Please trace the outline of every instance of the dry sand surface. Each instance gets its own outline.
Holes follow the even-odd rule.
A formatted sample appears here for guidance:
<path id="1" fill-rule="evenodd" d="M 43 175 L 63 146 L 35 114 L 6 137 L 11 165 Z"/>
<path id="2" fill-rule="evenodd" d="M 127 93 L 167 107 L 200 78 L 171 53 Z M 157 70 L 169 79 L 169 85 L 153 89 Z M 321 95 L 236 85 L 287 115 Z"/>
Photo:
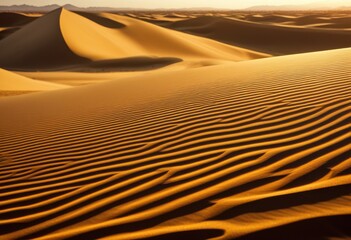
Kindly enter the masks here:
<path id="1" fill-rule="evenodd" d="M 68 88 L 69 86 L 64 85 L 60 84 L 45 82 L 47 81 L 40 81 L 31 79 L 5 70 L 0 68 L 0 77 L 1 75 L 0 82 L 0 94 L 1 96 L 3 92 L 8 92 L 15 91 L 13 92 L 30 91 L 28 92 L 38 91 L 55 90 L 59 89 Z"/>
<path id="2" fill-rule="evenodd" d="M 337 48 L 350 47 L 351 31 L 348 29 L 327 29 L 312 27 L 310 23 L 306 20 L 298 26 L 294 25 L 293 23 L 284 25 L 275 18 L 270 19 L 275 24 L 263 24 L 262 22 L 236 18 L 232 17 L 212 16 L 200 16 L 198 17 L 165 24 L 168 27 L 186 32 L 206 37 L 227 43 L 274 55 L 281 55 L 326 50 Z M 351 17 L 346 17 L 346 21 L 351 25 Z"/>
<path id="3" fill-rule="evenodd" d="M 1 22 L 4 29 L 17 28 L 12 33 L 8 32 L 0 42 L 0 91 L 0 99 L 0 240 L 28 239 L 54 240 L 58 239 L 169 240 L 232 240 L 292 240 L 303 239 L 314 240 L 351 239 L 351 233 L 351 37 L 349 28 L 321 27 L 320 22 L 349 23 L 343 13 L 250 13 L 133 13 L 125 14 L 103 13 L 74 13 L 62 8 L 42 16 L 15 14 Z"/>
<path id="4" fill-rule="evenodd" d="M 115 23 L 115 27 L 109 27 L 99 24 L 99 20 L 87 18 L 64 9 L 58 9 L 26 25 L 19 30 L 0 41 L 0 66 L 16 70 L 51 70 L 77 67 L 89 69 L 92 63 L 100 63 L 99 68 L 105 67 L 100 61 L 110 60 L 107 65 L 113 60 L 120 61 L 113 65 L 118 66 L 122 59 L 142 57 L 146 59 L 158 57 L 158 62 L 162 65 L 162 58 L 166 58 L 165 64 L 170 64 L 170 56 L 176 61 L 206 59 L 210 60 L 237 61 L 265 57 L 269 55 L 220 43 L 212 40 L 162 28 L 152 24 L 128 17 L 105 13 L 99 19 Z M 133 66 L 132 60 L 128 65 Z M 152 61 L 148 65 L 153 65 Z"/>

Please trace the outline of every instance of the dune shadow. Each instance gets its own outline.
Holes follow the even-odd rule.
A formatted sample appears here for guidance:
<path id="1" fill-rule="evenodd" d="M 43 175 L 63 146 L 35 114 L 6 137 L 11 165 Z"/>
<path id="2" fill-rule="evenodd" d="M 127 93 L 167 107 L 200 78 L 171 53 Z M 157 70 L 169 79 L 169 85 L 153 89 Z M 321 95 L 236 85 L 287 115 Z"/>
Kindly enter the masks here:
<path id="1" fill-rule="evenodd" d="M 351 46 L 351 42 L 349 40 L 351 35 L 350 31 L 342 30 L 334 30 L 318 28 L 295 28 L 291 27 L 277 26 L 270 24 L 264 24 L 239 20 L 230 19 L 221 17 L 201 16 L 194 19 L 188 19 L 165 25 L 165 27 L 208 38 L 225 43 L 275 55 L 293 54 L 342 48 L 346 48 Z M 273 18 L 271 20 L 277 20 Z"/>
<path id="2" fill-rule="evenodd" d="M 183 231 L 179 230 L 178 232 L 174 232 L 160 235 L 151 237 L 135 239 L 138 240 L 166 240 L 164 239 L 171 240 L 187 239 L 198 240 L 204 240 L 216 237 L 222 236 L 224 232 L 223 230 L 215 229 L 203 229 L 199 230 L 195 230 Z"/>
<path id="3" fill-rule="evenodd" d="M 92 21 L 93 21 L 98 24 L 108 28 L 118 29 L 126 27 L 127 26 L 119 22 L 100 16 L 99 15 L 95 13 L 83 12 L 74 12 L 77 14 Z"/>
<path id="4" fill-rule="evenodd" d="M 4 39 L 5 38 L 19 30 L 20 30 L 20 27 L 12 27 L 7 29 L 6 29 L 0 32 L 0 40 Z"/>
<path id="5" fill-rule="evenodd" d="M 234 218 L 243 214 L 250 213 L 260 213 L 274 210 L 279 209 L 283 209 L 290 208 L 294 206 L 309 204 L 313 204 L 317 203 L 331 200 L 346 195 L 351 194 L 351 184 L 345 184 L 345 185 L 329 187 L 320 189 L 311 190 L 303 192 L 299 192 L 277 196 L 274 196 L 261 199 L 235 206 L 227 210 L 212 218 L 212 220 L 225 220 Z"/>
<path id="6" fill-rule="evenodd" d="M 237 238 L 237 240 L 279 240 L 283 239 L 288 240 L 304 239 L 313 240 L 324 240 L 331 239 L 335 236 L 335 239 L 350 239 L 351 235 L 351 230 L 350 225 L 351 219 L 351 215 L 341 215 L 339 216 L 331 216 L 308 219 L 273 228 L 271 228 L 256 232 Z"/>
<path id="7" fill-rule="evenodd" d="M 72 68 L 65 68 L 64 70 L 76 72 L 121 72 L 140 71 L 151 70 L 164 67 L 172 64 L 177 63 L 182 61 L 182 59 L 173 57 L 161 57 L 157 58 L 149 57 L 128 57 L 130 58 L 114 59 L 96 61 L 71 67 Z"/>
<path id="8" fill-rule="evenodd" d="M 47 14 L 30 23 L 24 27 L 0 41 L 0 67 L 12 71 L 22 71 L 31 70 L 39 71 L 39 70 L 55 68 L 58 66 L 69 66 L 73 64 L 90 62 L 89 60 L 74 53 L 71 50 L 67 45 L 62 35 L 60 24 L 61 9 L 58 9 Z"/>
<path id="9" fill-rule="evenodd" d="M 1 14 L 0 12 L 0 27 L 13 27 L 22 26 L 33 21 L 33 20 L 37 19 L 37 17 L 33 17 L 27 16 L 17 13 L 6 12 L 2 12 Z"/>

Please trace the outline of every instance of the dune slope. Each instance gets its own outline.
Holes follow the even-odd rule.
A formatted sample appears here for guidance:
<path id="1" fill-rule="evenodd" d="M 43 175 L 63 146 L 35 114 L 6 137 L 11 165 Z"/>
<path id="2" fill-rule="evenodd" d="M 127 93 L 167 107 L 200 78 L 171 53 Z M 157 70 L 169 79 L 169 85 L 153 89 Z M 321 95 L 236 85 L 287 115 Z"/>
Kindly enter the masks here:
<path id="1" fill-rule="evenodd" d="M 249 50 L 237 48 L 210 40 L 162 28 L 152 24 L 128 17 L 113 14 L 103 13 L 98 17 L 118 23 L 120 27 L 115 29 L 101 26 L 98 21 L 91 21 L 95 19 L 84 18 L 76 14 L 63 9 L 61 21 L 63 35 L 67 43 L 74 52 L 79 55 L 94 60 L 103 60 L 115 58 L 123 58 L 139 56 L 177 57 L 180 58 L 210 58 L 232 60 L 240 60 L 263 57 L 264 55 Z M 89 46 L 95 46 L 93 49 Z M 83 43 L 80 38 L 84 39 Z"/>
<path id="2" fill-rule="evenodd" d="M 0 42 L 0 67 L 10 69 L 38 69 L 53 68 L 72 64 L 89 62 L 88 60 L 76 55 L 70 50 L 62 37 L 60 23 L 60 17 L 62 9 L 58 9 L 30 23 L 1 41 Z"/>
<path id="3" fill-rule="evenodd" d="M 31 22 L 32 21 L 36 19 L 36 17 L 27 16 L 22 14 L 16 13 L 4 12 L 0 12 L 0 27 L 10 27 L 21 26 Z"/>
<path id="4" fill-rule="evenodd" d="M 309 26 L 323 28 L 351 29 L 351 18 L 348 13 L 336 12 L 327 12 L 323 13 L 316 13 L 312 14 L 312 13 L 307 14 L 297 13 L 287 13 L 287 15 L 277 14 L 270 14 L 257 16 L 255 15 L 249 15 L 243 18 L 247 20 L 255 22 L 275 23 L 279 23 L 283 25 L 302 26 Z"/>
<path id="5" fill-rule="evenodd" d="M 46 82 L 44 81 L 40 81 L 32 79 L 7 71 L 3 69 L 0 69 L 0 95 L 2 95 L 2 93 L 8 94 L 8 92 L 24 92 L 41 91 L 52 90 L 68 88 L 68 86 L 60 84 Z"/>
<path id="6" fill-rule="evenodd" d="M 279 55 L 300 53 L 351 47 L 351 31 L 343 30 L 339 30 L 307 28 L 276 26 L 269 24 L 264 24 L 240 20 L 228 19 L 224 17 L 205 16 L 201 16 L 197 18 L 175 22 L 168 25 L 170 28 L 210 38 L 230 44 L 256 50 L 274 55 Z"/>
<path id="7" fill-rule="evenodd" d="M 25 70 L 38 69 L 42 70 L 63 69 L 67 67 L 89 65 L 93 61 L 117 60 L 116 64 L 125 58 L 161 58 L 177 58 L 185 60 L 204 59 L 235 61 L 247 60 L 266 57 L 270 55 L 228 45 L 211 40 L 167 29 L 135 19 L 106 13 L 101 15 L 83 14 L 79 15 L 64 9 L 58 9 L 36 20 L 0 41 L 0 67 L 15 70 Z"/>
<path id="8" fill-rule="evenodd" d="M 283 231 L 285 239 L 299 239 L 301 230 L 295 231 L 300 226 L 308 226 L 308 239 L 334 238 L 343 240 L 351 236 L 349 225 L 351 215 L 350 100 L 351 69 L 344 67 L 351 64 L 351 49 L 338 50 L 257 60 L 169 73 L 160 73 L 71 89 L 0 99 L 0 145 L 1 161 L 0 176 L 2 184 L 0 188 L 0 235 L 5 239 L 203 239 L 281 239 Z"/>

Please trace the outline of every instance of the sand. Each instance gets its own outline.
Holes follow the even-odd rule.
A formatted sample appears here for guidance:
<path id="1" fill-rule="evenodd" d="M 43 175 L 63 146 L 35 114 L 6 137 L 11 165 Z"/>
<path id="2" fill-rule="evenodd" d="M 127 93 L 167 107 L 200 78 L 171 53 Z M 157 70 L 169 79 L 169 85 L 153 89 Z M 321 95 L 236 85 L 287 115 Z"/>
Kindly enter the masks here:
<path id="1" fill-rule="evenodd" d="M 121 28 L 112 28 L 101 25 L 94 19 L 90 19 L 64 9 L 58 9 L 26 25 L 0 42 L 0 66 L 13 70 L 61 70 L 78 66 L 89 70 L 92 62 L 111 60 L 121 61 L 126 58 L 169 58 L 169 57 L 192 61 L 202 59 L 217 61 L 240 61 L 266 57 L 270 55 L 221 43 L 208 39 L 162 28 L 133 18 L 104 13 L 103 17 L 118 24 Z"/>
<path id="2" fill-rule="evenodd" d="M 37 18 L 33 16 L 28 16 L 24 14 L 7 12 L 0 12 L 0 27 L 4 27 L 5 26 L 7 27 L 22 26 L 29 23 Z"/>
<path id="3" fill-rule="evenodd" d="M 32 79 L 7 71 L 3 69 L 0 69 L 0 96 L 3 95 L 9 95 L 12 91 L 16 96 L 17 94 L 15 93 L 22 92 L 30 92 L 41 91 L 54 90 L 68 88 L 69 86 L 61 84 L 51 83 L 50 83 L 46 81 L 40 81 Z"/>
<path id="4" fill-rule="evenodd" d="M 344 29 L 320 29 L 309 26 L 309 22 L 300 23 L 305 27 L 297 26 L 292 23 L 286 25 L 278 24 L 262 24 L 262 22 L 256 22 L 239 19 L 213 16 L 201 16 L 196 18 L 179 21 L 166 25 L 167 27 L 201 36 L 205 36 L 212 39 L 242 47 L 273 55 L 281 55 L 301 53 L 316 51 L 328 50 L 338 48 L 350 47 L 351 31 Z M 270 20 L 275 23 L 279 22 L 275 16 Z M 346 20 L 350 22 L 350 17 Z"/>
<path id="5" fill-rule="evenodd" d="M 350 142 L 351 110 L 351 47 L 324 51 L 314 51 L 314 46 L 303 46 L 310 52 L 283 56 L 265 55 L 252 49 L 261 47 L 259 38 L 256 47 L 244 48 L 168 29 L 142 20 L 138 14 L 125 16 L 108 13 L 91 14 L 70 12 L 64 9 L 59 9 L 30 22 L 0 42 L 0 67 L 17 71 L 0 70 L 0 91 L 36 92 L 0 98 L 0 239 L 66 239 L 163 240 L 170 239 L 213 240 L 347 239 L 351 238 L 351 147 Z M 215 12 L 209 16 L 188 16 L 178 13 L 166 15 L 153 13 L 154 18 L 172 18 L 171 24 L 217 18 Z M 39 30 L 29 36 L 25 35 L 35 29 Z M 85 36 L 86 41 L 79 41 L 79 36 Z M 15 53 L 15 39 L 19 50 Z"/>

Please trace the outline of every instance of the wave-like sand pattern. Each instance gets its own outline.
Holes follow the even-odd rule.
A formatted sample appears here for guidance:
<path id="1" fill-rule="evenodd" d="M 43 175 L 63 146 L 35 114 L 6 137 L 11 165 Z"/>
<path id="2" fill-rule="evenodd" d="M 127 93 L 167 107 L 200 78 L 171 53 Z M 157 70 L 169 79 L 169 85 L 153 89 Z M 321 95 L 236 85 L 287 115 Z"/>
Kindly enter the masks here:
<path id="1" fill-rule="evenodd" d="M 219 239 L 282 239 L 301 239 L 301 228 L 308 239 L 345 238 L 351 234 L 348 224 L 351 219 L 351 202 L 350 101 L 351 69 L 344 67 L 351 65 L 351 49 L 338 50 L 251 61 L 169 73 L 161 73 L 77 88 L 10 98 L 0 99 L 0 109 L 3 115 L 0 121 L 1 183 L 0 228 L 2 239 Z"/>

